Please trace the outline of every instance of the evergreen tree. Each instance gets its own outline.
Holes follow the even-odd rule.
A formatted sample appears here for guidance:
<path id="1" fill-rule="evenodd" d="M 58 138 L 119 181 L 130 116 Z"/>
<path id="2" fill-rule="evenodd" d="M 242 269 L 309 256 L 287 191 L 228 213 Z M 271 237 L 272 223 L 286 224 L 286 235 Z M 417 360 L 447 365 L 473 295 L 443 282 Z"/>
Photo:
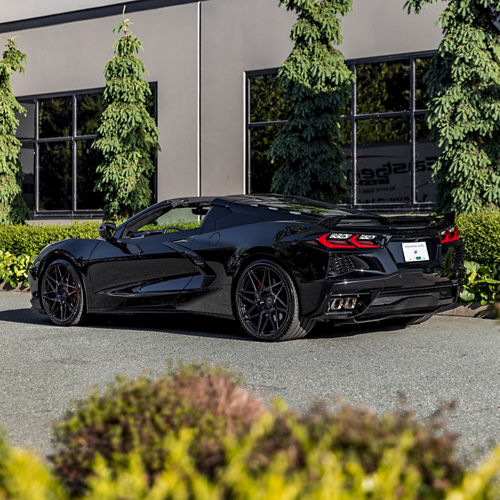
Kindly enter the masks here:
<path id="1" fill-rule="evenodd" d="M 446 7 L 437 21 L 443 30 L 443 38 L 433 65 L 425 76 L 429 98 L 428 125 L 434 142 L 444 149 L 435 165 L 433 177 L 438 184 L 439 194 L 438 208 L 442 210 L 454 210 L 459 212 L 476 211 L 480 209 L 500 207 L 500 33 L 493 23 L 492 8 L 500 9 L 500 0 L 448 0 Z M 424 3 L 433 3 L 438 0 L 410 0 L 405 3 L 409 13 L 413 7 L 418 14 Z"/>
<path id="2" fill-rule="evenodd" d="M 23 176 L 22 166 L 19 160 L 19 154 L 21 147 L 21 143 L 15 136 L 19 121 L 16 117 L 16 113 L 25 114 L 25 110 L 17 101 L 12 91 L 10 80 L 14 71 L 24 72 L 23 62 L 26 61 L 26 55 L 17 48 L 14 37 L 7 40 L 6 49 L 3 54 L 3 58 L 0 62 L 0 223 L 23 223 L 31 214 L 21 194 L 22 190 L 21 183 Z"/>
<path id="3" fill-rule="evenodd" d="M 341 112 L 345 107 L 353 76 L 346 65 L 343 54 L 332 45 L 342 44 L 341 22 L 336 15 L 345 15 L 351 8 L 353 0 L 279 0 L 279 4 L 297 13 L 298 19 L 291 32 L 291 38 L 294 43 L 292 51 L 281 67 L 278 76 L 285 92 L 285 97 L 293 106 L 288 122 L 279 132 L 268 153 L 270 160 L 280 165 L 273 178 L 272 190 L 279 193 L 307 196 L 323 200 L 338 201 L 347 193 L 346 179 L 343 167 L 344 155 L 341 146 Z"/>
<path id="4" fill-rule="evenodd" d="M 142 42 L 130 32 L 131 21 L 125 18 L 125 9 L 121 21 L 114 29 L 114 33 L 124 33 L 114 44 L 114 56 L 105 66 L 106 84 L 103 97 L 105 107 L 98 130 L 98 137 L 92 146 L 103 154 L 103 159 L 97 170 L 99 177 L 95 188 L 103 193 L 104 201 L 104 216 L 108 219 L 116 219 L 120 217 L 127 217 L 150 204 L 152 196 L 149 180 L 154 171 L 153 155 L 159 150 L 157 126 L 147 110 L 147 99 L 151 94 L 150 86 L 143 76 L 146 72 L 144 64 L 135 54 L 143 49 Z"/>

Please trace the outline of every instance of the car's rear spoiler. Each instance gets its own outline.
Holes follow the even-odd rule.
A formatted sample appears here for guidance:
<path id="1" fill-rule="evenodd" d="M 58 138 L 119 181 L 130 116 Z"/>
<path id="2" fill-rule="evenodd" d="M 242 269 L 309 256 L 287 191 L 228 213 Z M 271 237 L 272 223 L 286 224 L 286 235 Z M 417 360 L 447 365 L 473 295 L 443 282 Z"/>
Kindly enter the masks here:
<path id="1" fill-rule="evenodd" d="M 449 212 L 444 214 L 434 215 L 401 215 L 397 216 L 368 213 L 363 213 L 347 215 L 342 215 L 324 218 L 320 222 L 320 224 L 330 229 L 341 226 L 366 226 L 395 229 L 408 230 L 429 227 L 434 227 L 438 229 L 454 226 L 455 222 L 455 212 Z"/>

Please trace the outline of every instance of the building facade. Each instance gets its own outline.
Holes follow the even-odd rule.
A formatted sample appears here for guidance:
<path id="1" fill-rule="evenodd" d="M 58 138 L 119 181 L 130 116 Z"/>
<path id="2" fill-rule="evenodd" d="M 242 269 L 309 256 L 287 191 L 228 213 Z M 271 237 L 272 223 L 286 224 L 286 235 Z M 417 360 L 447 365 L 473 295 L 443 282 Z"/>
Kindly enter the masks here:
<path id="1" fill-rule="evenodd" d="M 295 20 L 293 13 L 278 7 L 278 0 L 138 0 L 125 2 L 133 31 L 145 44 L 141 57 L 147 66 L 153 95 L 149 107 L 159 126 L 161 151 L 157 158 L 157 172 L 153 181 L 156 198 L 260 192 L 269 191 L 274 166 L 267 161 L 266 149 L 286 119 L 286 108 L 276 77 L 277 69 L 291 50 L 289 32 Z M 21 120 L 18 135 L 23 144 L 21 159 L 25 175 L 23 192 L 36 218 L 80 218 L 100 216 L 100 197 L 93 192 L 98 157 L 91 147 L 102 108 L 105 63 L 112 57 L 112 47 L 116 37 L 111 28 L 119 21 L 123 5 L 107 0 L 26 0 L 20 3 L 3 0 L 0 29 L 4 36 L 22 35 L 17 44 L 28 56 L 25 74 L 13 76 L 13 90 L 28 112 Z M 442 6 L 429 6 L 419 15 L 408 15 L 401 0 L 354 0 L 354 9 L 343 21 L 344 44 L 340 47 L 357 77 L 349 107 L 344 110 L 345 171 L 349 180 L 350 195 L 344 202 L 349 205 L 384 210 L 430 210 L 436 192 L 430 181 L 430 167 L 440 151 L 427 140 L 423 76 L 439 44 L 442 32 L 435 24 Z"/>

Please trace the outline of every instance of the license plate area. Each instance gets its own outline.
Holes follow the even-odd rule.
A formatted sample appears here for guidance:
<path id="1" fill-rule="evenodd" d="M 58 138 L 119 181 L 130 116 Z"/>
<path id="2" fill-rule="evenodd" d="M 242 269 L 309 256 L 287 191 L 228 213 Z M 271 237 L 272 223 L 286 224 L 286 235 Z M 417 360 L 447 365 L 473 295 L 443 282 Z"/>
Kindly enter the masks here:
<path id="1" fill-rule="evenodd" d="M 411 242 L 407 243 L 402 243 L 402 248 L 404 256 L 405 262 L 421 262 L 429 260 L 429 255 L 427 246 L 427 242 Z"/>

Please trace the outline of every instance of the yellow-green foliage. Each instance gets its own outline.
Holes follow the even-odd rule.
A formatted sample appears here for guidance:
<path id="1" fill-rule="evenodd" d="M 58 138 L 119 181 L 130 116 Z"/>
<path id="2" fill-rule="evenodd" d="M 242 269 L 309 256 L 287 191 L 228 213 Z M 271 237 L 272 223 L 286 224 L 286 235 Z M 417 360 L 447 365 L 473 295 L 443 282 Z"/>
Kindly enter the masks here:
<path id="1" fill-rule="evenodd" d="M 277 454 L 266 468 L 257 472 L 250 466 L 257 445 L 276 424 L 276 416 L 268 412 L 255 423 L 245 437 L 239 439 L 232 437 L 225 439 L 224 446 L 228 460 L 216 478 L 209 478 L 198 470 L 189 452 L 196 437 L 194 430 L 184 429 L 165 438 L 164 447 L 167 451 L 163 469 L 151 484 L 145 467 L 139 454 L 131 452 L 118 472 L 101 457 L 96 459 L 83 500 L 224 500 L 228 499 L 243 500 L 363 500 L 422 499 L 434 497 L 421 494 L 421 476 L 409 457 L 414 440 L 412 433 L 405 433 L 392 448 L 385 450 L 377 468 L 368 473 L 359 461 L 349 457 L 330 447 L 333 433 L 326 433 L 318 444 L 312 440 L 305 425 L 290 420 L 294 436 L 308 451 L 300 471 L 290 466 L 290 460 L 285 452 Z M 63 500 L 70 498 L 46 466 L 28 453 L 9 449 L 7 461 L 0 465 L 0 498 L 20 500 Z M 468 472 L 460 484 L 443 492 L 440 498 L 447 500 L 499 500 L 500 450 L 499 446 L 477 470 Z"/>
<path id="2" fill-rule="evenodd" d="M 357 457 L 331 446 L 337 438 L 335 428 L 323 433 L 320 442 L 312 437 L 309 428 L 289 412 L 286 417 L 293 439 L 300 443 L 306 452 L 303 458 L 303 466 L 298 470 L 294 465 L 294 459 L 284 450 L 274 455 L 266 467 L 255 469 L 253 462 L 263 439 L 275 429 L 283 415 L 276 410 L 264 413 L 251 427 L 245 436 L 230 435 L 223 440 L 224 452 L 227 458 L 215 477 L 210 477 L 200 471 L 190 451 L 197 436 L 194 429 L 181 428 L 178 432 L 166 435 L 163 444 L 165 455 L 162 469 L 152 482 L 139 452 L 131 451 L 118 469 L 101 456 L 97 456 L 93 465 L 93 473 L 87 480 L 87 488 L 82 500 L 256 500 L 387 500 L 400 499 L 411 500 L 437 498 L 448 500 L 498 500 L 500 496 L 500 447 L 496 448 L 489 457 L 475 470 L 467 472 L 458 484 L 445 487 L 439 495 L 422 493 L 422 477 L 411 456 L 416 437 L 409 431 L 402 434 L 392 447 L 385 449 L 375 469 L 368 471 Z M 66 500 L 73 498 L 53 475 L 49 467 L 28 452 L 8 447 L 0 438 L 0 500 Z M 435 482 L 443 480 L 436 474 Z"/>
<path id="3" fill-rule="evenodd" d="M 23 287 L 28 285 L 28 269 L 34 263 L 34 258 L 28 255 L 21 255 L 17 257 L 9 252 L 7 252 L 0 250 L 0 283 L 4 283 L 9 285 L 13 288 L 16 288 L 21 283 Z"/>

